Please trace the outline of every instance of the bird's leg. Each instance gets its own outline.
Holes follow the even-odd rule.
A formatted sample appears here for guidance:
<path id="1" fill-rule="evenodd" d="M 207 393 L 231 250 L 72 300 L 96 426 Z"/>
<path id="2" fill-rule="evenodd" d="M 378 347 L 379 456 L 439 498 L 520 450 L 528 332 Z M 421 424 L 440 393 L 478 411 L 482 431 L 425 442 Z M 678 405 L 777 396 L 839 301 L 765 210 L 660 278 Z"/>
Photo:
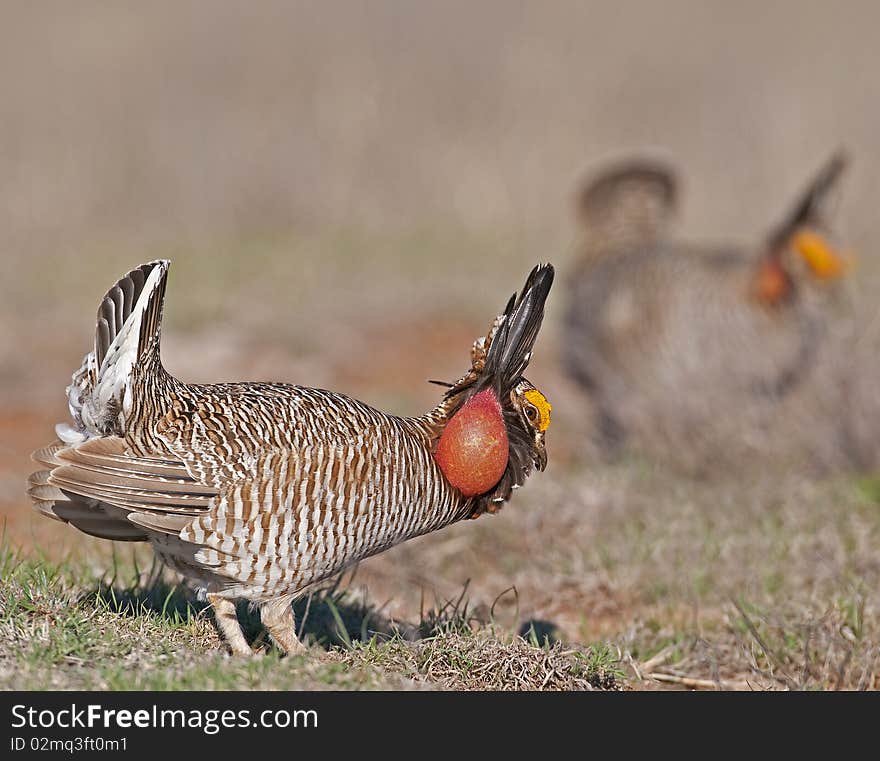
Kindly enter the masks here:
<path id="1" fill-rule="evenodd" d="M 262 603 L 260 610 L 261 620 L 268 631 L 273 641 L 285 654 L 292 655 L 303 651 L 307 649 L 298 639 L 295 628 L 295 623 L 290 596 L 284 596 Z"/>
<path id="2" fill-rule="evenodd" d="M 207 598 L 214 611 L 215 620 L 223 638 L 230 649 L 233 655 L 254 655 L 245 638 L 238 620 L 234 601 L 216 594 L 208 594 Z"/>

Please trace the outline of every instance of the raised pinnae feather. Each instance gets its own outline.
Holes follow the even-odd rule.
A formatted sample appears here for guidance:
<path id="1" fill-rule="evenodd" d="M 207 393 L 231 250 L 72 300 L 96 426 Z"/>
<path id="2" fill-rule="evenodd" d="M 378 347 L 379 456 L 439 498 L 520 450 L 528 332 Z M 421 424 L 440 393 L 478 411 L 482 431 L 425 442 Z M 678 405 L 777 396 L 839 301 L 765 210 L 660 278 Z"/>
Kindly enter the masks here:
<path id="1" fill-rule="evenodd" d="M 805 225 L 822 225 L 822 214 L 829 195 L 836 186 L 848 164 L 848 159 L 845 151 L 839 150 L 824 164 L 799 197 L 781 224 L 774 228 L 768 236 L 768 247 L 772 250 L 784 245 L 799 228 Z"/>
<path id="2" fill-rule="evenodd" d="M 485 373 L 499 391 L 508 390 L 525 371 L 528 365 L 533 347 L 542 323 L 545 303 L 553 282 L 554 268 L 549 264 L 535 266 L 531 272 L 519 296 L 514 294 L 504 312 L 505 318 L 493 339 L 486 358 Z"/>
<path id="3" fill-rule="evenodd" d="M 499 400 L 504 398 L 524 373 L 530 361 L 533 347 L 542 323 L 545 303 L 554 279 L 554 268 L 550 263 L 538 265 L 531 271 L 521 292 L 513 294 L 508 301 L 503 312 L 495 318 L 488 334 L 475 342 L 472 351 L 472 368 L 449 387 L 444 396 L 445 412 L 451 415 L 474 394 L 487 387 L 493 387 Z"/>

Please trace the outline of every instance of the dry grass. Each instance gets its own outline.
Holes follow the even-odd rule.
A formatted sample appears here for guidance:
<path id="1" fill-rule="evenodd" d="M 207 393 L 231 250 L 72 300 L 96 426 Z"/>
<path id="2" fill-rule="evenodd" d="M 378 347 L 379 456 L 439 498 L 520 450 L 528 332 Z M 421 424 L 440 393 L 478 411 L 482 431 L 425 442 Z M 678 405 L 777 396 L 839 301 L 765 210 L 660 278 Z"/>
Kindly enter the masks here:
<path id="1" fill-rule="evenodd" d="M 622 672 L 617 663 L 617 656 L 602 650 L 566 646 L 559 642 L 545 647 L 536 646 L 519 637 L 500 638 L 492 631 L 482 631 L 475 634 L 447 633 L 411 644 L 398 641 L 391 645 L 358 647 L 339 656 L 348 667 L 370 663 L 396 674 L 416 674 L 439 688 L 449 690 L 567 690 L 620 689 Z"/>
<path id="2" fill-rule="evenodd" d="M 0 689 L 408 689 L 521 690 L 617 689 L 623 674 L 616 655 L 606 647 L 563 647 L 561 643 L 539 642 L 533 629 L 528 632 L 530 640 L 469 617 L 463 595 L 441 608 L 429 612 L 418 625 L 388 621 L 349 589 L 337 585 L 317 591 L 296 607 L 301 638 L 312 647 L 305 656 L 283 658 L 270 646 L 256 616 L 244 607 L 239 612 L 258 657 L 237 660 L 225 656 L 207 608 L 151 572 L 142 576 L 133 568 L 133 583 L 122 587 L 115 578 L 88 581 L 88 572 L 81 566 L 23 559 L 5 550 L 1 559 L 4 572 L 0 592 Z"/>
<path id="3" fill-rule="evenodd" d="M 32 554 L 7 556 L 0 593 L 0 670 L 4 686 L 67 687 L 227 688 L 333 686 L 339 688 L 542 689 L 626 688 L 631 689 L 880 689 L 880 564 L 875 553 L 880 535 L 880 506 L 870 487 L 846 479 L 818 482 L 797 477 L 749 483 L 697 483 L 634 461 L 595 469 L 585 480 L 580 469 L 534 479 L 499 516 L 462 524 L 401 546 L 363 563 L 353 578 L 295 606 L 304 638 L 314 646 L 307 660 L 284 660 L 278 669 L 244 664 L 218 655 L 219 642 L 202 606 L 152 573 L 135 574 L 133 562 L 148 566 L 149 552 L 125 547 L 112 557 L 105 543 L 58 534 L 74 552 L 61 566 Z M 269 647 L 257 619 L 243 607 L 238 611 L 256 648 Z"/>

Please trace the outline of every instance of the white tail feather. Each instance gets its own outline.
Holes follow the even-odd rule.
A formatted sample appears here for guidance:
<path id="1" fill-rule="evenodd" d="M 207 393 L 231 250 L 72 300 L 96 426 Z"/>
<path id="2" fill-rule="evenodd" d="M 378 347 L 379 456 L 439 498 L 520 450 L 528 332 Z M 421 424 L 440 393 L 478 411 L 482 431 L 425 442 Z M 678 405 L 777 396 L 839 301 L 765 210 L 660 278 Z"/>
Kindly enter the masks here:
<path id="1" fill-rule="evenodd" d="M 164 287 L 169 265 L 168 260 L 159 260 L 144 265 L 126 275 L 106 294 L 99 309 L 94 350 L 85 356 L 81 366 L 73 375 L 67 394 L 74 425 L 63 423 L 56 426 L 56 435 L 67 444 L 76 444 L 94 436 L 105 435 L 115 428 L 120 413 L 124 419 L 132 406 L 131 374 L 137 363 L 143 356 L 148 344 L 158 334 Z"/>
<path id="2" fill-rule="evenodd" d="M 128 382 L 133 367 L 140 355 L 140 346 L 141 324 L 154 292 L 158 287 L 167 270 L 167 264 L 154 267 L 149 275 L 131 313 L 120 328 L 105 355 L 97 374 L 97 383 L 92 393 L 91 403 L 101 408 L 105 408 L 111 399 L 119 399 L 120 392 L 124 390 L 122 398 L 123 412 L 128 412 L 131 406 L 130 389 Z"/>

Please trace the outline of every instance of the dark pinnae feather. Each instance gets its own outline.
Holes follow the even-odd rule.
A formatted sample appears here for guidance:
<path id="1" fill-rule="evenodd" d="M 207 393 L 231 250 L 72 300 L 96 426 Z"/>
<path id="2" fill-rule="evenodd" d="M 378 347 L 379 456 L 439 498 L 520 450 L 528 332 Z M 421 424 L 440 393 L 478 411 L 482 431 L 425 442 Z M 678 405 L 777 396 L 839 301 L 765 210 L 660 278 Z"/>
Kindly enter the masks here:
<path id="1" fill-rule="evenodd" d="M 530 274 L 520 295 L 511 297 L 504 312 L 505 317 L 492 342 L 486 359 L 485 376 L 499 392 L 510 388 L 526 370 L 543 318 L 545 302 L 553 282 L 554 268 L 549 264 L 535 266 Z"/>
<path id="2" fill-rule="evenodd" d="M 790 237 L 803 225 L 820 223 L 822 210 L 829 193 L 836 185 L 848 163 L 846 153 L 839 151 L 834 154 L 813 179 L 781 224 L 774 229 L 768 237 L 770 249 L 785 245 Z"/>
<path id="3" fill-rule="evenodd" d="M 513 489 L 521 485 L 532 470 L 534 460 L 532 432 L 525 427 L 518 412 L 510 402 L 510 392 L 521 379 L 527 367 L 542 322 L 545 302 L 553 282 L 554 270 L 551 264 L 537 265 L 530 274 L 519 296 L 514 294 L 504 311 L 504 318 L 493 337 L 480 378 L 473 381 L 472 394 L 485 386 L 493 389 L 501 405 L 509 442 L 508 464 L 500 480 L 493 488 L 475 499 L 473 516 L 496 510 L 497 505 L 509 499 Z M 459 393 L 470 384 L 455 386 L 451 393 Z"/>

